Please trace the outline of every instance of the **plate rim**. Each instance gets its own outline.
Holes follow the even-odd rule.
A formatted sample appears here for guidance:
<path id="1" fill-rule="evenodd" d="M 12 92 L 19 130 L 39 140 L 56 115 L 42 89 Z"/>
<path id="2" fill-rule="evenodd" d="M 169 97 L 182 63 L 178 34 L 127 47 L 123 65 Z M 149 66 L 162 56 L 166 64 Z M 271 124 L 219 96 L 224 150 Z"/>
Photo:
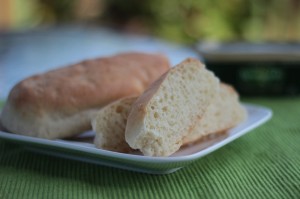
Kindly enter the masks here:
<path id="1" fill-rule="evenodd" d="M 0 139 L 8 140 L 19 144 L 30 143 L 36 145 L 40 145 L 62 149 L 68 150 L 72 150 L 78 152 L 90 153 L 90 154 L 112 158 L 116 158 L 122 160 L 138 162 L 151 163 L 175 163 L 183 162 L 192 161 L 202 157 L 224 146 L 256 128 L 271 119 L 273 113 L 271 109 L 263 106 L 246 103 L 242 103 L 243 107 L 247 110 L 252 109 L 257 109 L 265 113 L 264 117 L 258 119 L 254 123 L 247 127 L 240 130 L 239 133 L 233 134 L 206 148 L 197 152 L 187 155 L 171 157 L 154 157 L 146 156 L 131 154 L 120 153 L 96 148 L 91 148 L 86 146 L 78 145 L 74 145 L 74 143 L 67 143 L 58 139 L 59 140 L 49 140 L 41 138 L 31 137 L 23 135 L 14 134 L 10 133 L 0 130 Z M 240 125 L 237 126 L 233 128 L 238 128 Z"/>

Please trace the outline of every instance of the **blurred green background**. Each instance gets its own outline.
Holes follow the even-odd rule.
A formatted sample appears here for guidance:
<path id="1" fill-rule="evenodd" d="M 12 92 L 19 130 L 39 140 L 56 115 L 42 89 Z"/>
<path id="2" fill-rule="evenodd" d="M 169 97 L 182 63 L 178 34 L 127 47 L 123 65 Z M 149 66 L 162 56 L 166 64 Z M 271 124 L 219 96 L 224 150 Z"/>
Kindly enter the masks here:
<path id="1" fill-rule="evenodd" d="M 199 40 L 230 41 L 250 41 L 254 42 L 267 41 L 290 41 L 294 42 L 300 40 L 300 0 L 201 0 L 197 1 L 193 0 L 186 0 L 182 1 L 176 0 L 125 0 L 26 0 L 1 0 L 0 15 L 0 30 L 20 30 L 42 26 L 48 26 L 64 24 L 82 24 L 96 26 L 108 26 L 125 31 L 156 36 L 182 43 L 192 43 Z"/>

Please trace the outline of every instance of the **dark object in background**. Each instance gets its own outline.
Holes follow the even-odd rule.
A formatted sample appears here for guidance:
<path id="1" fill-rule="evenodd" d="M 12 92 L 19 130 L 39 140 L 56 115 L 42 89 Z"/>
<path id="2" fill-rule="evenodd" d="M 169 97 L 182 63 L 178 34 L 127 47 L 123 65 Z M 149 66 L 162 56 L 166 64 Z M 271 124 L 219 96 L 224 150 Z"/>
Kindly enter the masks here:
<path id="1" fill-rule="evenodd" d="M 278 43 L 229 43 L 225 44 L 213 43 L 197 43 L 196 49 L 204 59 L 207 66 L 210 69 L 223 81 L 234 85 L 239 92 L 243 95 L 250 96 L 263 96 L 296 95 L 300 95 L 300 44 L 290 44 L 286 43 L 282 44 Z"/>

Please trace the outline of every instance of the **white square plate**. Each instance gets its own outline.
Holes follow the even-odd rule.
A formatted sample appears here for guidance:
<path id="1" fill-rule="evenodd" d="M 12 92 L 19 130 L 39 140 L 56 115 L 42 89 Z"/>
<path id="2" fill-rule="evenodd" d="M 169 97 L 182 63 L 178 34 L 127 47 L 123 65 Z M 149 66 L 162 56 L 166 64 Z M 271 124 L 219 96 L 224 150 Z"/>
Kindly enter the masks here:
<path id="1" fill-rule="evenodd" d="M 182 148 L 170 157 L 151 157 L 135 154 L 124 154 L 95 148 L 95 146 L 90 142 L 82 140 L 92 140 L 93 132 L 87 132 L 79 136 L 78 139 L 72 140 L 50 140 L 13 134 L 8 132 L 0 131 L 0 139 L 10 141 L 21 145 L 28 149 L 38 152 L 51 155 L 87 162 L 108 166 L 140 172 L 156 174 L 164 174 L 171 173 L 214 151 L 238 138 L 269 120 L 272 116 L 272 112 L 270 109 L 256 105 L 244 104 L 245 109 L 247 110 L 248 116 L 247 120 L 234 128 L 230 129 L 225 136 L 221 136 L 206 142 L 201 142 L 194 145 Z"/>

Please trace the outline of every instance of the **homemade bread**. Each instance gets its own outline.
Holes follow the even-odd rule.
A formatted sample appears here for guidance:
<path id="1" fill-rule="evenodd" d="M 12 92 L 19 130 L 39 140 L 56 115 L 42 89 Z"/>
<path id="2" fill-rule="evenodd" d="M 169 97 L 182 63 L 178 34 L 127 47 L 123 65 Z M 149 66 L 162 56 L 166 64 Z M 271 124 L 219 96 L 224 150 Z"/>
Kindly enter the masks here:
<path id="1" fill-rule="evenodd" d="M 199 141 L 204 141 L 211 138 L 222 135 L 229 129 L 234 127 L 246 119 L 246 112 L 239 102 L 239 98 L 237 93 L 234 88 L 226 84 L 221 83 L 219 93 L 215 100 L 207 109 L 201 120 L 197 122 L 192 132 L 183 139 L 183 145 L 189 145 Z M 95 142 L 96 147 L 113 151 L 125 153 L 132 150 L 126 142 L 125 139 L 125 131 L 127 118 L 133 104 L 138 97 L 130 97 L 118 100 L 110 104 L 98 111 L 97 115 L 92 122 L 93 129 L 96 133 Z"/>
<path id="2" fill-rule="evenodd" d="M 126 96 L 137 95 L 141 93 L 155 80 L 169 69 L 169 63 L 166 57 L 156 54 L 130 53 L 123 53 L 115 56 L 90 60 L 59 69 L 53 70 L 43 74 L 30 77 L 20 82 L 12 89 L 4 106 L 1 116 L 1 123 L 7 130 L 14 133 L 50 139 L 61 138 L 75 135 L 91 128 L 90 120 L 100 108 L 115 100 Z"/>
<path id="3" fill-rule="evenodd" d="M 234 88 L 223 83 L 220 86 L 220 91 L 218 96 L 212 104 L 208 108 L 201 120 L 198 121 L 191 133 L 184 138 L 183 143 L 185 145 L 191 144 L 205 137 L 217 135 L 216 133 L 225 131 L 235 126 L 245 120 L 246 116 L 246 111 L 242 106 L 239 101 L 239 97 L 237 93 Z"/>
<path id="4" fill-rule="evenodd" d="M 125 130 L 128 116 L 132 105 L 137 98 L 138 97 L 128 97 L 115 101 L 99 110 L 95 118 L 93 118 L 92 123 L 93 131 L 96 133 L 94 141 L 95 147 L 99 148 L 118 152 L 122 152 L 124 153 L 129 152 L 132 150 L 125 140 Z"/>
<path id="5" fill-rule="evenodd" d="M 132 149 L 139 149 L 145 156 L 169 156 L 178 150 L 182 144 L 183 138 L 187 136 L 193 129 L 197 121 L 200 120 L 210 104 L 214 101 L 219 91 L 219 79 L 215 77 L 213 73 L 207 70 L 204 65 L 195 59 L 189 58 L 179 64 L 163 75 L 148 88 L 134 103 L 128 117 L 125 133 L 125 139 Z"/>

